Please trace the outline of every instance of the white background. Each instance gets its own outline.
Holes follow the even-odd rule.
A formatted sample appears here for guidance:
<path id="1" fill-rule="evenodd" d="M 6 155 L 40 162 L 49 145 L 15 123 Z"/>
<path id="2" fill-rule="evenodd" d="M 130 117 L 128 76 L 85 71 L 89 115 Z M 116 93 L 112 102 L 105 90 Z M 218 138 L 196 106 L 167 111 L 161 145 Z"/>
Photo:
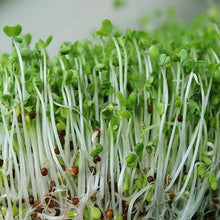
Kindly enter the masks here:
<path id="1" fill-rule="evenodd" d="M 6 1 L 0 0 L 0 52 L 10 52 L 11 46 L 10 39 L 5 36 L 2 29 L 5 25 L 11 25 L 20 24 L 23 28 L 23 33 L 31 32 L 32 36 L 32 47 L 39 38 L 46 39 L 49 35 L 53 35 L 53 40 L 50 46 L 48 47 L 49 55 L 54 56 L 57 52 L 60 44 L 64 41 L 69 41 L 73 42 L 77 40 L 82 40 L 86 38 L 91 38 L 93 32 L 99 28 L 102 20 L 106 18 L 110 19 L 114 25 L 117 25 L 123 31 L 127 27 L 138 28 L 137 23 L 138 18 L 145 13 L 151 15 L 155 9 L 165 10 L 170 6 L 174 7 L 182 19 L 188 22 L 199 12 L 204 12 L 208 6 L 207 0 L 127 0 L 127 5 L 120 9 L 115 9 L 113 6 L 113 0 L 4 0 Z"/>

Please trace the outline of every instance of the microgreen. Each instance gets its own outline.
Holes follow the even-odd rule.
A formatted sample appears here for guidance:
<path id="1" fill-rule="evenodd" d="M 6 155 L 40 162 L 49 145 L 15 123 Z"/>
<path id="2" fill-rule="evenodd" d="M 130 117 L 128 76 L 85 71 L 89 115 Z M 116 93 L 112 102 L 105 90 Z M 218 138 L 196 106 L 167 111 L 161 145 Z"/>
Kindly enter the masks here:
<path id="1" fill-rule="evenodd" d="M 93 43 L 87 40 L 83 42 L 63 42 L 57 56 L 50 59 L 46 51 L 52 40 L 52 35 L 45 40 L 39 39 L 34 49 L 30 48 L 31 34 L 21 35 L 22 27 L 18 25 L 14 26 L 6 26 L 2 29 L 12 41 L 12 53 L 0 55 L 0 204 L 1 214 L 4 219 L 23 219 L 36 218 L 36 210 L 41 219 L 98 219 L 102 218 L 127 219 L 193 219 L 196 212 L 202 220 L 210 210 L 211 198 L 214 194 L 219 194 L 219 185 L 220 173 L 219 169 L 220 153 L 219 145 L 220 123 L 220 89 L 220 64 L 219 11 L 216 9 L 199 17 L 191 24 L 185 24 L 178 20 L 172 10 L 168 13 L 168 20 L 162 25 L 151 31 L 136 31 L 128 28 L 126 32 L 121 34 L 108 19 L 104 20 L 95 35 L 97 42 Z M 219 213 L 212 211 L 217 219 Z"/>

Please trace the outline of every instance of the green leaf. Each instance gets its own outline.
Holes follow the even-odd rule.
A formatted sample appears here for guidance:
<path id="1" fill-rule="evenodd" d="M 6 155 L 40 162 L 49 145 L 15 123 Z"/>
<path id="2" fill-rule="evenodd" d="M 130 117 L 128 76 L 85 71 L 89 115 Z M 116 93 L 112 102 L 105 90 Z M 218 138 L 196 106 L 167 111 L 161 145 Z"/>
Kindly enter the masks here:
<path id="1" fill-rule="evenodd" d="M 97 35 L 104 36 L 110 36 L 112 33 L 113 28 L 112 25 L 111 21 L 107 19 L 106 19 L 102 21 L 101 28 L 100 30 L 96 32 Z"/>
<path id="2" fill-rule="evenodd" d="M 147 153 L 150 154 L 152 153 L 152 147 L 151 146 L 147 146 L 146 149 Z"/>
<path id="3" fill-rule="evenodd" d="M 22 41 L 23 43 L 26 47 L 29 46 L 30 43 L 32 38 L 30 33 L 26 33 L 28 34 L 22 36 Z"/>
<path id="4" fill-rule="evenodd" d="M 65 117 L 69 116 L 70 112 L 69 114 L 69 109 L 64 107 L 61 107 L 61 114 L 62 118 L 67 118 Z"/>
<path id="5" fill-rule="evenodd" d="M 100 63 L 98 64 L 94 67 L 96 71 L 100 71 L 100 70 L 104 69 L 105 65 L 104 63 Z"/>
<path id="6" fill-rule="evenodd" d="M 75 43 L 71 45 L 71 48 L 70 53 L 73 57 L 77 57 L 81 54 L 80 53 L 78 49 L 78 41 L 75 42 Z"/>
<path id="7" fill-rule="evenodd" d="M 121 107 L 125 107 L 126 105 L 126 99 L 119 90 L 116 95 L 120 102 L 121 106 Z"/>
<path id="8" fill-rule="evenodd" d="M 211 165 L 212 164 L 212 160 L 207 156 L 203 154 L 202 157 L 202 161 L 207 165 Z"/>
<path id="9" fill-rule="evenodd" d="M 129 96 L 129 98 L 128 98 L 132 105 L 133 103 L 133 106 L 136 102 L 137 96 L 135 92 L 132 92 Z"/>
<path id="10" fill-rule="evenodd" d="M 126 157 L 127 167 L 132 168 L 136 168 L 138 160 L 137 155 L 135 154 L 131 154 L 133 153 L 130 154 Z"/>
<path id="11" fill-rule="evenodd" d="M 96 156 L 102 152 L 103 148 L 102 146 L 97 146 L 90 154 L 91 157 L 95 157 Z"/>
<path id="12" fill-rule="evenodd" d="M 47 39 L 45 43 L 45 47 L 47 47 L 51 42 L 53 38 L 53 36 L 51 34 Z"/>
<path id="13" fill-rule="evenodd" d="M 97 220 L 101 218 L 101 213 L 100 209 L 94 206 L 92 206 L 91 209 L 91 215 L 93 220 Z"/>
<path id="14" fill-rule="evenodd" d="M 60 119 L 57 121 L 59 121 L 56 125 L 56 127 L 58 131 L 65 130 L 66 130 L 66 126 L 64 122 Z"/>
<path id="15" fill-rule="evenodd" d="M 123 192 L 130 190 L 129 189 L 130 184 L 129 183 L 129 178 L 130 180 L 128 173 L 125 173 L 123 177 Z"/>
<path id="16" fill-rule="evenodd" d="M 3 96 L 2 94 L 0 98 L 2 103 L 2 104 L 7 107 L 9 107 L 13 106 L 14 102 L 14 99 L 12 95 L 7 94 L 3 94 Z"/>
<path id="17" fill-rule="evenodd" d="M 181 106 L 181 101 L 180 97 L 176 94 L 175 95 L 175 99 L 174 106 L 178 108 Z"/>
<path id="18" fill-rule="evenodd" d="M 181 64 L 182 63 L 187 59 L 188 55 L 188 53 L 186 49 L 182 49 L 179 53 L 180 59 Z"/>
<path id="19" fill-rule="evenodd" d="M 103 82 L 104 83 L 100 86 L 99 86 L 98 90 L 99 88 L 99 93 L 101 93 L 103 95 L 108 95 L 112 93 L 113 91 L 113 87 L 111 86 L 111 82 L 110 81 L 107 81 Z"/>
<path id="20" fill-rule="evenodd" d="M 213 190 L 217 190 L 218 186 L 218 183 L 216 178 L 214 174 L 215 173 L 211 173 L 208 180 L 211 188 Z"/>
<path id="21" fill-rule="evenodd" d="M 142 160 L 143 147 L 144 147 L 142 143 L 137 143 L 135 146 L 135 151 L 139 157 L 140 160 Z"/>
<path id="22" fill-rule="evenodd" d="M 155 188 L 155 184 L 153 185 L 152 185 L 146 197 L 146 200 L 147 202 L 151 202 L 153 194 L 153 192 Z"/>
<path id="23" fill-rule="evenodd" d="M 159 56 L 160 55 L 158 47 L 156 45 L 152 45 L 149 49 L 148 53 L 151 58 L 153 59 L 157 59 Z"/>
<path id="24" fill-rule="evenodd" d="M 139 189 L 143 189 L 147 184 L 147 176 L 145 174 L 141 174 L 135 182 L 135 183 Z"/>
<path id="25" fill-rule="evenodd" d="M 73 211 L 69 211 L 68 213 L 67 211 L 67 217 L 71 217 L 69 218 L 74 217 L 78 216 L 78 214 L 77 213 Z"/>
<path id="26" fill-rule="evenodd" d="M 128 119 L 132 117 L 132 115 L 128 110 L 124 109 L 121 111 L 121 115 L 123 118 L 127 118 Z"/>
<path id="27" fill-rule="evenodd" d="M 204 178 L 204 177 L 206 173 L 206 167 L 204 163 L 200 162 L 199 163 L 197 170 L 198 176 L 200 178 Z"/>
<path id="28" fill-rule="evenodd" d="M 5 34 L 9 37 L 13 37 L 14 38 L 20 34 L 22 30 L 22 26 L 18 24 L 14 26 L 7 26 L 9 25 L 4 26 L 3 30 Z"/>
<path id="29" fill-rule="evenodd" d="M 163 115 L 164 111 L 164 109 L 165 105 L 162 103 L 157 103 L 156 106 L 156 108 L 158 112 L 160 115 L 160 116 Z"/>
<path id="30" fill-rule="evenodd" d="M 87 92 L 91 94 L 94 94 L 95 88 L 94 83 L 90 83 L 87 87 Z"/>
<path id="31" fill-rule="evenodd" d="M 159 62 L 161 66 L 165 64 L 166 58 L 166 54 L 161 54 L 159 58 Z"/>

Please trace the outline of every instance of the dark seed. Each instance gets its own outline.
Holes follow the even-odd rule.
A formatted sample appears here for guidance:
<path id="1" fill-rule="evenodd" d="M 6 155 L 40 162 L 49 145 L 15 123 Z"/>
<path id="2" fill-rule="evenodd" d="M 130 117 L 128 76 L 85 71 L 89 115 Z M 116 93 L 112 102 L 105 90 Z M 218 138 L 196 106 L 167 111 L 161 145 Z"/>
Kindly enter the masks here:
<path id="1" fill-rule="evenodd" d="M 112 210 L 107 210 L 106 213 L 107 218 L 112 218 L 113 217 L 113 213 Z"/>
<path id="2" fill-rule="evenodd" d="M 56 185 L 55 181 L 51 181 L 50 184 L 50 190 L 53 192 L 55 189 Z"/>
<path id="3" fill-rule="evenodd" d="M 16 203 L 16 206 L 19 207 L 19 199 Z M 21 203 L 24 203 L 25 201 L 22 197 Z"/>
<path id="4" fill-rule="evenodd" d="M 73 141 L 70 141 L 70 150 L 72 151 L 74 148 Z"/>
<path id="5" fill-rule="evenodd" d="M 4 163 L 3 159 L 0 159 L 0 167 L 4 166 L 3 165 L 3 161 Z"/>
<path id="6" fill-rule="evenodd" d="M 96 137 L 99 137 L 100 135 L 100 130 L 96 128 L 97 129 L 94 129 L 93 133 L 96 133 Z"/>
<path id="7" fill-rule="evenodd" d="M 96 174 L 96 167 L 92 166 L 90 167 L 89 168 L 90 172 L 94 175 Z"/>
<path id="8" fill-rule="evenodd" d="M 35 220 L 37 217 L 37 212 L 33 212 L 35 213 L 31 214 L 31 218 Z"/>
<path id="9" fill-rule="evenodd" d="M 60 154 L 59 148 L 57 146 L 54 150 L 55 154 L 58 154 L 56 155 Z"/>
<path id="10" fill-rule="evenodd" d="M 153 111 L 153 107 L 152 106 L 148 106 L 148 110 L 147 108 L 148 113 L 150 113 L 150 115 Z"/>
<path id="11" fill-rule="evenodd" d="M 124 213 L 122 214 L 123 220 L 127 220 L 127 213 Z"/>
<path id="12" fill-rule="evenodd" d="M 48 207 L 49 208 L 53 208 L 54 207 L 54 203 L 53 200 L 52 200 L 48 198 L 46 198 L 45 201 Z"/>
<path id="13" fill-rule="evenodd" d="M 60 141 L 61 145 L 64 145 L 65 144 L 65 140 L 64 137 L 60 137 Z"/>
<path id="14" fill-rule="evenodd" d="M 183 120 L 183 118 L 181 114 L 179 114 L 177 120 L 180 122 L 184 121 Z"/>
<path id="15" fill-rule="evenodd" d="M 41 169 L 41 174 L 44 176 L 46 176 L 48 173 L 47 167 L 46 169 L 45 167 Z"/>
<path id="16" fill-rule="evenodd" d="M 44 208 L 40 207 L 37 207 L 35 210 L 36 212 L 41 213 L 43 212 Z"/>
<path id="17" fill-rule="evenodd" d="M 33 119 L 36 117 L 36 112 L 32 110 L 32 111 L 29 112 L 29 116 L 32 120 Z"/>
<path id="18" fill-rule="evenodd" d="M 148 176 L 147 179 L 149 183 L 153 182 L 154 181 L 154 177 L 150 176 Z"/>
<path id="19" fill-rule="evenodd" d="M 94 195 L 90 197 L 90 200 L 93 202 L 97 200 L 96 195 Z"/>
<path id="20" fill-rule="evenodd" d="M 20 113 L 17 117 L 17 121 L 20 123 L 22 123 L 22 117 Z"/>
<path id="21" fill-rule="evenodd" d="M 104 97 L 104 102 L 107 102 L 108 100 L 108 96 L 106 94 Z"/>
<path id="22" fill-rule="evenodd" d="M 39 213 L 42 213 L 44 209 L 40 206 L 40 203 L 42 203 L 38 200 L 37 199 L 34 203 L 34 207 L 36 207 L 35 211 Z"/>
<path id="23" fill-rule="evenodd" d="M 12 175 L 14 179 L 15 177 L 15 169 L 12 169 Z"/>
<path id="24" fill-rule="evenodd" d="M 60 216 L 60 209 L 56 209 L 55 217 L 56 216 Z"/>
<path id="25" fill-rule="evenodd" d="M 59 133 L 60 138 L 61 137 L 65 137 L 66 135 L 66 131 L 65 130 L 61 130 Z"/>
<path id="26" fill-rule="evenodd" d="M 218 204 L 219 202 L 218 196 L 217 195 L 213 195 L 212 198 L 212 202 Z"/>
<path id="27" fill-rule="evenodd" d="M 214 203 L 212 203 L 211 207 L 214 212 L 217 212 L 218 208 L 218 206 Z"/>
<path id="28" fill-rule="evenodd" d="M 101 161 L 101 160 L 100 156 L 96 155 L 93 159 L 93 162 L 96 163 Z"/>
<path id="29" fill-rule="evenodd" d="M 75 198 L 72 199 L 72 201 L 73 205 L 77 205 L 79 203 L 79 199 L 75 197 Z"/>
<path id="30" fill-rule="evenodd" d="M 79 175 L 78 174 L 78 167 L 77 166 L 73 166 L 73 168 L 72 166 L 70 171 L 73 176 Z"/>
<path id="31" fill-rule="evenodd" d="M 126 204 L 123 208 L 123 212 L 126 213 L 128 212 L 128 205 Z"/>
<path id="32" fill-rule="evenodd" d="M 174 192 L 170 192 L 169 196 L 171 200 L 173 200 L 175 196 Z"/>
<path id="33" fill-rule="evenodd" d="M 31 194 L 29 197 L 29 204 L 32 205 L 34 204 L 34 198 Z"/>
<path id="34" fill-rule="evenodd" d="M 70 190 L 68 190 L 67 197 L 68 200 L 71 200 L 72 196 L 71 198 L 71 194 Z"/>

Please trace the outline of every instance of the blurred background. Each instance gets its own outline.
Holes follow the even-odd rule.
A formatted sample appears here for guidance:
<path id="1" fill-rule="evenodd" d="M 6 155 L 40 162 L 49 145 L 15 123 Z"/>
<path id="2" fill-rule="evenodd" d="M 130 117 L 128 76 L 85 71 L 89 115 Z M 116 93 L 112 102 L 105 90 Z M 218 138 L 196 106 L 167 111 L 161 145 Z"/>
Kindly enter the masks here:
<path id="1" fill-rule="evenodd" d="M 87 38 L 91 39 L 94 32 L 100 28 L 101 22 L 103 19 L 107 18 L 111 20 L 113 24 L 118 26 L 120 30 L 124 31 L 128 26 L 132 29 L 140 29 L 140 19 L 142 16 L 142 21 L 146 22 L 156 10 L 166 11 L 170 7 L 174 8 L 179 16 L 186 22 L 189 22 L 199 13 L 205 12 L 209 7 L 211 3 L 215 3 L 216 5 L 220 5 L 220 0 L 137 0 L 34 0 L 0 0 L 0 52 L 10 52 L 11 48 L 10 39 L 5 36 L 2 29 L 5 25 L 13 25 L 20 24 L 23 28 L 23 34 L 28 32 L 32 34 L 32 48 L 39 38 L 45 40 L 49 35 L 53 35 L 53 42 L 49 45 L 48 50 L 50 56 L 55 56 L 61 43 L 64 41 L 69 41 L 73 42 L 77 40 L 83 40 Z M 154 23 L 150 21 L 149 23 Z"/>

